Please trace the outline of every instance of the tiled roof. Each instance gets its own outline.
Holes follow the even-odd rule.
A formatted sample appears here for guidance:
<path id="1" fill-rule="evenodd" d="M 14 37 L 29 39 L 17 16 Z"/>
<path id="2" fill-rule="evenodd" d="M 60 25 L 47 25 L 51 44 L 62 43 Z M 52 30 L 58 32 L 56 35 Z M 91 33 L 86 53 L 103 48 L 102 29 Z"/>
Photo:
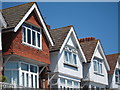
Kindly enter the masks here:
<path id="1" fill-rule="evenodd" d="M 16 26 L 20 21 L 23 17 L 28 11 L 30 8 L 34 3 L 35 2 L 29 2 L 31 3 L 27 3 L 16 6 L 4 9 L 2 9 L 2 11 L 3 17 L 4 17 L 7 24 L 7 28 L 11 28 Z"/>
<path id="2" fill-rule="evenodd" d="M 116 54 L 106 55 L 107 60 L 110 67 L 110 71 L 107 73 L 112 74 L 114 73 L 114 69 L 115 69 L 117 63 L 118 57 L 120 54 L 120 53 L 118 53 Z"/>
<path id="3" fill-rule="evenodd" d="M 99 40 L 95 40 L 97 39 L 90 37 L 92 38 L 89 38 L 79 39 L 80 44 L 86 58 L 87 62 L 90 62 L 96 47 Z M 86 39 L 87 39 L 87 40 L 86 41 Z"/>
<path id="4" fill-rule="evenodd" d="M 52 37 L 55 44 L 52 48 L 52 46 L 50 46 L 50 51 L 55 51 L 60 50 L 61 47 L 66 37 L 67 37 L 68 33 L 70 30 L 72 26 L 71 24 L 70 26 L 68 26 L 64 27 L 51 30 L 50 29 L 50 33 Z"/>

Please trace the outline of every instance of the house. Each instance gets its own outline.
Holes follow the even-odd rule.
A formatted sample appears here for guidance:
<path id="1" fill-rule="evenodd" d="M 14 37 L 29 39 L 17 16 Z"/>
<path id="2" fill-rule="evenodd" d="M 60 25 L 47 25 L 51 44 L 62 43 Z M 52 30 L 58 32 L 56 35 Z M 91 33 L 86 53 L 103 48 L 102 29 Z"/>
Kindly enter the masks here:
<path id="1" fill-rule="evenodd" d="M 1 34 L 3 26 L 5 29 L 7 25 L 7 23 L 5 21 L 3 16 L 2 15 L 1 10 L 0 12 L 0 82 L 2 80 L 1 75 L 2 77 L 2 68 L 3 70 L 2 66 L 3 62 L 2 53 L 2 45 L 1 41 L 2 37 Z"/>
<path id="2" fill-rule="evenodd" d="M 48 30 L 47 25 L 44 20 L 39 9 L 37 5 L 37 3 L 31 2 L 29 3 L 27 3 L 20 5 L 8 8 L 2 10 L 2 13 L 7 24 L 7 27 L 2 29 L 2 42 L 3 50 L 2 52 L 4 61 L 3 64 L 4 69 L 3 71 L 3 75 L 7 77 L 7 82 L 17 87 L 32 88 L 48 88 L 48 74 L 47 67 L 50 63 L 50 56 L 49 49 L 49 45 L 53 46 L 55 44 L 54 43 Z"/>
<path id="3" fill-rule="evenodd" d="M 120 89 L 120 53 L 118 53 L 114 54 L 106 55 L 106 57 L 108 61 L 110 67 L 110 71 L 108 73 L 108 77 L 109 75 L 108 79 L 109 78 L 108 82 L 109 80 L 109 87 L 107 88 L 113 88 L 113 89 L 117 88 Z"/>
<path id="4" fill-rule="evenodd" d="M 94 89 L 94 88 L 98 89 L 102 88 L 106 88 L 106 87 L 108 84 L 108 76 L 107 71 L 111 70 L 110 69 L 104 53 L 102 46 L 99 40 L 98 40 L 93 37 L 87 37 L 89 38 L 85 38 L 79 39 L 80 44 L 84 53 L 85 57 L 87 61 L 87 63 L 84 63 L 83 66 L 83 73 L 82 88 L 90 88 Z"/>
<path id="5" fill-rule="evenodd" d="M 50 58 L 51 62 L 50 67 L 51 73 L 49 74 L 50 78 L 50 87 L 53 88 L 58 88 L 62 89 L 62 88 L 66 89 L 65 88 L 69 89 L 70 88 L 80 88 L 81 82 L 82 77 L 83 79 L 83 68 L 82 63 L 87 61 L 85 59 L 85 58 L 82 51 L 81 47 L 79 43 L 73 26 L 71 25 L 69 26 L 63 27 L 51 30 L 50 31 L 50 32 L 55 43 L 55 45 L 50 47 Z"/>

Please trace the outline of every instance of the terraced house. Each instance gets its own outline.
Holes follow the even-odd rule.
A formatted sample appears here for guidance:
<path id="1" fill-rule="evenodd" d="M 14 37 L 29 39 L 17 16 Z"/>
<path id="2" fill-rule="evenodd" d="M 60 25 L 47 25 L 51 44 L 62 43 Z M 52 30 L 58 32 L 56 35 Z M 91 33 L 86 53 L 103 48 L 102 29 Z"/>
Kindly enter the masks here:
<path id="1" fill-rule="evenodd" d="M 3 9 L 0 13 L 0 75 L 2 70 L 2 76 L 8 77 L 6 82 L 0 82 L 0 89 L 5 88 L 42 88 L 57 88 L 66 90 L 66 89 L 70 90 L 70 88 L 74 88 L 76 90 L 82 88 L 86 89 L 90 88 L 98 90 L 102 88 L 120 88 L 120 54 L 105 55 L 103 48 L 99 40 L 93 37 L 78 39 L 74 28 L 72 25 L 64 27 L 53 29 L 51 30 L 49 25 L 46 24 L 40 10 L 35 2 L 27 3 L 12 7 Z M 2 33 L 2 38 L 1 36 Z"/>
<path id="2" fill-rule="evenodd" d="M 2 52 L 3 56 L 3 68 L 4 66 L 3 75 L 6 76 L 8 78 L 7 82 L 11 84 L 8 85 L 13 85 L 14 83 L 14 87 L 20 87 L 39 88 L 48 88 L 48 78 L 47 65 L 50 64 L 50 58 L 49 47 L 49 43 L 52 47 L 54 45 L 53 41 L 49 32 L 46 24 L 44 20 L 36 3 L 32 2 L 28 3 L 4 9 L 2 11 L 3 16 L 7 24 L 7 27 L 2 29 L 2 44 L 3 48 Z"/>
<path id="3" fill-rule="evenodd" d="M 107 71 L 111 70 L 110 69 L 109 65 L 106 58 L 102 47 L 100 41 L 94 38 L 95 37 L 89 37 L 91 38 L 87 38 L 79 39 L 80 44 L 84 53 L 85 57 L 87 61 L 87 63 L 84 63 L 83 66 L 83 73 L 82 88 L 86 88 L 84 89 L 90 88 L 94 89 L 96 88 L 98 90 L 102 88 L 107 88 L 108 82 L 108 76 Z"/>
<path id="4" fill-rule="evenodd" d="M 106 55 L 110 68 L 110 72 L 109 70 L 108 74 L 109 78 L 108 76 L 109 81 L 108 79 L 109 83 L 109 87 L 108 88 L 114 89 L 118 89 L 116 88 L 120 89 L 120 53 L 118 53 L 114 54 Z"/>
<path id="5" fill-rule="evenodd" d="M 51 88 L 61 88 L 59 89 L 65 88 L 63 89 L 68 88 L 66 89 L 73 88 L 77 88 L 79 89 L 81 84 L 81 80 L 83 77 L 83 68 L 82 63 L 87 61 L 85 59 L 85 58 L 80 45 L 77 38 L 75 31 L 73 26 L 68 26 L 59 28 L 51 30 L 50 31 L 50 32 L 55 43 L 55 45 L 50 47 L 50 58 L 51 62 L 50 67 L 51 72 L 50 75 L 51 79 L 50 77 L 50 82 Z"/>

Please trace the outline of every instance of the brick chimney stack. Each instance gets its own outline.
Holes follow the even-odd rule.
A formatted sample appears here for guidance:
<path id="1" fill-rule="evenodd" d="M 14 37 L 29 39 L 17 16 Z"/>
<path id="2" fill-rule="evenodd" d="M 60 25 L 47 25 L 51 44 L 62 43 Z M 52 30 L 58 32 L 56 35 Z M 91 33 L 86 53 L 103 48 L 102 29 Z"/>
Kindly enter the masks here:
<path id="1" fill-rule="evenodd" d="M 83 42 L 95 40 L 95 37 L 85 37 L 87 38 L 78 39 L 80 43 Z"/>

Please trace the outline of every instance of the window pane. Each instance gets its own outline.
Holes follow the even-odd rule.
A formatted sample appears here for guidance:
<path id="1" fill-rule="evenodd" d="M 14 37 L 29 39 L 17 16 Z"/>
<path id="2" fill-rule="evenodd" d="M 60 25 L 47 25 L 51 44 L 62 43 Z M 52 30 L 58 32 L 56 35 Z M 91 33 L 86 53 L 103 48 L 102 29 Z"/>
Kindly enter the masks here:
<path id="1" fill-rule="evenodd" d="M 67 84 L 69 85 L 72 85 L 72 80 L 67 80 Z"/>
<path id="2" fill-rule="evenodd" d="M 12 71 L 8 70 L 6 70 L 5 69 L 4 74 L 7 78 L 7 82 L 10 83 L 12 83 L 11 78 L 12 80 Z"/>
<path id="3" fill-rule="evenodd" d="M 100 72 L 102 75 L 102 64 L 100 64 Z"/>
<path id="4" fill-rule="evenodd" d="M 60 83 L 65 84 L 65 79 L 64 78 L 60 78 Z"/>
<path id="5" fill-rule="evenodd" d="M 28 64 L 22 63 L 21 64 L 21 70 L 23 70 L 28 71 L 29 67 L 28 68 Z"/>
<path id="6" fill-rule="evenodd" d="M 35 74 L 35 88 L 37 88 L 37 76 Z"/>
<path id="7" fill-rule="evenodd" d="M 37 72 L 37 67 L 32 65 L 30 65 L 30 72 L 38 73 Z"/>
<path id="8" fill-rule="evenodd" d="M 28 74 L 26 74 L 26 83 L 28 88 L 29 83 L 28 79 L 29 80 Z"/>
<path id="9" fill-rule="evenodd" d="M 73 53 L 74 64 L 77 64 L 76 57 L 75 53 L 74 55 Z"/>
<path id="10" fill-rule="evenodd" d="M 31 85 L 33 88 L 33 75 L 31 75 Z"/>
<path id="11" fill-rule="evenodd" d="M 116 68 L 115 75 L 118 75 L 119 74 L 119 70 L 117 69 Z"/>
<path id="12" fill-rule="evenodd" d="M 115 81 L 118 82 L 119 80 L 118 76 L 115 76 Z"/>
<path id="13" fill-rule="evenodd" d="M 13 80 L 13 84 L 15 84 L 19 85 L 19 73 L 16 69 L 16 71 L 12 71 L 13 73 L 12 72 L 13 76 L 12 74 Z"/>
<path id="14" fill-rule="evenodd" d="M 78 87 L 78 82 L 74 82 L 74 86 Z"/>
<path id="15" fill-rule="evenodd" d="M 22 75 L 22 85 L 25 86 L 24 79 L 25 79 L 24 74 L 23 72 Z"/>
<path id="16" fill-rule="evenodd" d="M 40 32 L 40 29 L 36 27 L 32 26 L 32 29 L 38 31 L 36 32 Z"/>
<path id="17" fill-rule="evenodd" d="M 5 69 L 18 69 L 18 62 L 7 62 L 5 65 Z"/>
<path id="18" fill-rule="evenodd" d="M 29 41 L 27 41 L 30 45 L 31 43 L 31 30 L 27 29 L 27 40 Z"/>
<path id="19" fill-rule="evenodd" d="M 23 33 L 22 34 L 23 36 L 22 37 L 24 42 L 26 42 L 26 32 L 25 27 L 22 27 Z"/>
<path id="20" fill-rule="evenodd" d="M 38 42 L 37 40 L 38 44 L 38 47 L 40 47 L 40 33 L 37 33 L 37 38 Z"/>
<path id="21" fill-rule="evenodd" d="M 32 31 L 32 44 L 36 46 L 36 35 L 34 31 Z"/>
<path id="22" fill-rule="evenodd" d="M 68 62 L 68 58 L 67 51 L 65 51 L 65 58 L 66 62 Z"/>
<path id="23" fill-rule="evenodd" d="M 94 67 L 94 71 L 97 71 L 97 62 L 95 61 L 93 61 Z"/>
<path id="24" fill-rule="evenodd" d="M 68 60 L 69 63 L 72 64 L 72 58 L 71 57 L 72 53 L 70 52 L 68 52 L 69 59 Z"/>

